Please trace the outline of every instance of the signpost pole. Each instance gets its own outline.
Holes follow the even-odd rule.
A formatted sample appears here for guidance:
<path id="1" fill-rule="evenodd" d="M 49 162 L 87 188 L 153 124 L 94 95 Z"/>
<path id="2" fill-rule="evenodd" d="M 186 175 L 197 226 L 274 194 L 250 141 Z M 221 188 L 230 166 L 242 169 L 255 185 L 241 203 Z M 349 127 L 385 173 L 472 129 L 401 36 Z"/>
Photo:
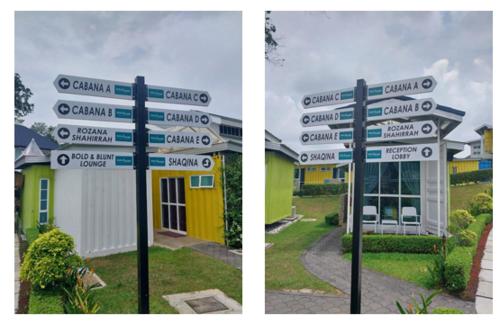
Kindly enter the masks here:
<path id="1" fill-rule="evenodd" d="M 147 143 L 146 122 L 146 111 L 145 107 L 146 95 L 146 88 L 145 81 L 143 76 L 137 76 L 135 80 L 135 125 L 136 143 L 135 147 L 136 187 L 137 241 L 137 247 L 138 255 L 137 259 L 138 269 L 138 312 L 141 314 L 149 314 L 149 290 L 148 267 L 148 247 L 147 202 L 146 172 L 147 166 L 147 160 L 146 147 Z"/>
<path id="2" fill-rule="evenodd" d="M 353 212 L 352 229 L 353 227 L 351 282 L 351 299 L 350 310 L 351 314 L 361 314 L 361 265 L 362 243 L 362 216 L 364 189 L 365 149 L 366 136 L 365 133 L 366 107 L 366 81 L 358 78 L 355 93 L 354 124 L 354 143 L 353 160 L 355 168 L 354 189 Z"/>

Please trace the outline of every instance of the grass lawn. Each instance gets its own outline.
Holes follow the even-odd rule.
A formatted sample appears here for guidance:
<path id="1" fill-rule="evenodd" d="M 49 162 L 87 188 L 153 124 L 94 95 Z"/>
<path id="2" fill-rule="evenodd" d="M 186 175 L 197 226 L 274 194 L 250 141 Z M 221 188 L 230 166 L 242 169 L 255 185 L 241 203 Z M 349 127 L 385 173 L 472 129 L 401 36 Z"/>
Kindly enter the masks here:
<path id="1" fill-rule="evenodd" d="M 279 290 L 288 289 L 292 290 L 309 289 L 331 293 L 338 292 L 334 287 L 310 274 L 301 263 L 300 258 L 303 252 L 322 236 L 332 230 L 331 226 L 325 224 L 324 220 L 324 216 L 332 212 L 338 211 L 339 205 L 339 196 L 329 196 L 325 197 L 294 197 L 293 204 L 296 206 L 298 214 L 302 214 L 306 218 L 316 218 L 315 222 L 297 222 L 291 225 L 277 234 L 266 234 L 266 242 L 275 244 L 270 248 L 266 249 L 266 289 L 274 289 Z"/>
<path id="2" fill-rule="evenodd" d="M 158 247 L 151 247 L 149 253 L 150 307 L 151 313 L 175 313 L 175 310 L 161 297 L 166 294 L 179 293 L 216 288 L 241 303 L 242 299 L 242 292 L 241 271 L 234 268 L 220 261 L 186 248 L 173 251 Z M 137 259 L 136 252 L 130 252 L 105 257 L 95 258 L 90 261 L 91 265 L 106 284 L 105 288 L 95 290 L 96 297 L 101 304 L 101 313 L 137 313 Z"/>
<path id="3" fill-rule="evenodd" d="M 435 255 L 429 254 L 394 253 L 363 253 L 362 260 L 363 267 L 389 275 L 427 288 L 431 288 L 429 284 L 430 282 L 430 275 L 427 270 L 427 266 L 432 266 Z M 344 258 L 351 260 L 351 254 L 349 253 L 344 254 Z"/>
<path id="4" fill-rule="evenodd" d="M 450 201 L 451 211 L 458 209 L 467 209 L 469 203 L 472 198 L 478 193 L 486 191 L 493 184 L 489 183 L 479 183 L 477 184 L 472 184 L 461 186 L 451 186 L 450 191 Z"/>

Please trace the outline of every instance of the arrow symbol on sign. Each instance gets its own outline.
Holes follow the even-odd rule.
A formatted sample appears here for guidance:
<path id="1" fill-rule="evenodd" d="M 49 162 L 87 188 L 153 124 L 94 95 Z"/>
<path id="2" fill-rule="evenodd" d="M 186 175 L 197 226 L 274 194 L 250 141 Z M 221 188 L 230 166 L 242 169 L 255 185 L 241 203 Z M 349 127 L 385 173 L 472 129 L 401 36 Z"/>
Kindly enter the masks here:
<path id="1" fill-rule="evenodd" d="M 309 138 L 309 135 L 307 134 L 303 134 L 302 137 L 302 141 L 304 142 L 308 142 Z"/>
<path id="2" fill-rule="evenodd" d="M 70 133 L 68 129 L 63 127 L 58 130 L 58 136 L 63 139 L 65 139 L 69 137 Z"/>
<path id="3" fill-rule="evenodd" d="M 307 154 L 303 153 L 305 154 L 302 154 L 300 158 L 302 162 L 306 162 L 308 159 L 308 158 Z"/>
<path id="4" fill-rule="evenodd" d="M 205 103 L 208 101 L 208 97 L 207 94 L 203 94 L 205 93 L 201 94 L 199 98 L 201 99 L 199 100 L 203 103 Z"/>
<path id="5" fill-rule="evenodd" d="M 423 102 L 421 106 L 424 111 L 429 111 L 432 107 L 433 105 L 431 101 L 427 101 Z"/>
<path id="6" fill-rule="evenodd" d="M 70 81 L 66 78 L 61 78 L 58 83 L 59 85 L 62 89 L 66 89 L 69 88 L 70 84 Z"/>
<path id="7" fill-rule="evenodd" d="M 211 166 L 211 162 L 210 159 L 206 158 L 202 160 L 202 163 L 203 167 L 208 168 Z"/>
<path id="8" fill-rule="evenodd" d="M 432 149 L 430 147 L 426 147 L 422 149 L 422 153 L 423 157 L 427 158 L 431 156 L 432 154 Z"/>
<path id="9" fill-rule="evenodd" d="M 422 86 L 424 89 L 428 89 L 431 88 L 433 83 L 431 79 L 424 79 L 422 82 Z"/>
<path id="10" fill-rule="evenodd" d="M 58 110 L 61 114 L 65 115 L 69 113 L 70 111 L 70 106 L 65 103 L 63 103 L 58 106 Z"/>
<path id="11" fill-rule="evenodd" d="M 422 132 L 425 134 L 429 134 L 432 130 L 432 126 L 429 124 L 424 124 L 422 127 Z"/>
<path id="12" fill-rule="evenodd" d="M 201 123 L 206 125 L 207 123 L 208 125 L 209 119 L 207 115 L 206 115 L 202 115 L 200 119 Z"/>
<path id="13" fill-rule="evenodd" d="M 66 154 L 61 154 L 61 155 L 57 157 L 57 161 L 60 165 L 64 166 L 68 164 L 70 159 L 69 158 Z"/>
<path id="14" fill-rule="evenodd" d="M 306 115 L 306 116 L 303 117 L 303 122 L 304 124 L 308 124 L 310 120 L 310 117 Z"/>
<path id="15" fill-rule="evenodd" d="M 309 97 L 305 97 L 303 101 L 303 103 L 306 107 L 307 106 L 311 103 L 311 98 Z"/>
<path id="16" fill-rule="evenodd" d="M 205 134 L 202 138 L 202 140 L 201 140 L 204 145 L 209 145 L 210 143 L 210 137 L 206 135 Z"/>

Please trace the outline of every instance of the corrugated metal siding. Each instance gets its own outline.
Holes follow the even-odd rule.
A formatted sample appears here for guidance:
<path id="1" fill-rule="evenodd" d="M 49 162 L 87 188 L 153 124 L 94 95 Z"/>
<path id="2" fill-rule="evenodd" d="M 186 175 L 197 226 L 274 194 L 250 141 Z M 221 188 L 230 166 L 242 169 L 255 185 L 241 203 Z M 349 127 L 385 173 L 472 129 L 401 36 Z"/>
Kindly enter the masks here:
<path id="1" fill-rule="evenodd" d="M 448 165 L 449 174 L 461 173 L 473 171 L 477 171 L 479 169 L 478 165 L 478 160 L 455 160 L 449 162 Z"/>
<path id="2" fill-rule="evenodd" d="M 314 165 L 303 167 L 301 167 L 303 173 L 305 172 L 304 180 L 304 184 L 326 184 L 325 180 L 333 179 L 333 169 L 337 166 L 334 164 L 327 165 Z M 321 168 L 328 168 L 328 170 L 322 171 Z"/>
<path id="3" fill-rule="evenodd" d="M 56 185 L 57 190 L 56 209 L 56 217 L 58 226 L 64 231 L 70 234 L 75 238 L 78 253 L 85 257 L 102 256 L 136 249 L 136 205 L 135 182 L 135 172 L 128 170 L 59 170 L 55 173 L 57 178 Z M 149 245 L 153 244 L 153 234 L 151 216 L 148 221 L 149 228 L 148 237 Z"/>
<path id="4" fill-rule="evenodd" d="M 292 161 L 280 155 L 273 152 L 267 151 L 265 155 L 266 161 L 266 181 L 265 214 L 266 224 L 270 224 L 290 215 L 291 211 L 293 194 L 293 187 L 294 165 Z"/>
<path id="5" fill-rule="evenodd" d="M 483 137 L 484 152 L 489 154 L 493 154 L 493 130 L 491 129 L 489 130 L 485 130 Z"/>
<path id="6" fill-rule="evenodd" d="M 53 223 L 54 219 L 54 173 L 48 165 L 33 165 L 23 170 L 22 173 L 24 177 L 24 181 L 21 199 L 21 215 L 23 232 L 24 231 L 29 228 L 37 227 L 38 223 L 39 203 L 39 193 L 40 179 L 45 178 L 49 179 L 49 223 Z"/>
<path id="7" fill-rule="evenodd" d="M 165 178 L 184 178 L 186 207 L 186 217 L 187 235 L 199 239 L 220 243 L 224 243 L 224 219 L 223 188 L 221 170 L 222 163 L 220 157 L 216 156 L 214 158 L 215 165 L 211 172 L 197 171 L 175 171 L 153 170 L 151 175 L 152 201 L 152 205 L 154 224 L 154 229 L 161 229 L 161 208 L 160 185 L 160 179 Z M 208 174 L 214 175 L 214 188 L 190 188 L 190 175 L 206 175 Z"/>

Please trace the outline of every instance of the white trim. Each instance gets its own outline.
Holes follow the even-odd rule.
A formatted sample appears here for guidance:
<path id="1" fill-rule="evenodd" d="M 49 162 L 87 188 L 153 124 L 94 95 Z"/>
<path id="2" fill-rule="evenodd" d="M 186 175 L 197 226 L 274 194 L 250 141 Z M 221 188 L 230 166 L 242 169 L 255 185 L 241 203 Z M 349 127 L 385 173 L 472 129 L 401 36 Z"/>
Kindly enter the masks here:
<path id="1" fill-rule="evenodd" d="M 167 180 L 167 198 L 171 197 L 169 192 L 170 188 L 168 182 L 169 179 L 175 180 L 175 185 L 176 191 L 175 196 L 177 201 L 179 190 L 179 179 L 185 179 L 182 177 L 159 177 L 160 183 L 160 197 L 161 219 L 161 228 L 174 232 L 182 234 L 187 234 L 187 210 L 186 203 L 172 202 L 163 202 L 163 191 L 162 180 Z M 170 206 L 176 206 L 177 228 L 170 227 L 170 215 L 168 215 L 168 223 L 166 227 L 164 223 L 163 206 L 168 206 L 170 214 Z M 184 207 L 185 215 L 186 231 L 180 230 L 180 218 L 179 207 Z M 186 199 L 184 193 L 184 201 Z"/>
<path id="2" fill-rule="evenodd" d="M 48 178 L 40 178 L 39 181 L 39 197 L 38 201 L 39 205 L 38 214 L 38 224 L 48 224 L 49 222 L 49 212 L 50 206 L 49 208 L 50 196 L 50 179 Z M 41 196 L 42 188 L 41 183 L 42 185 L 42 180 L 46 180 L 47 182 L 47 189 L 43 189 L 47 191 L 46 204 L 46 209 L 42 209 L 41 206 L 42 199 Z M 40 218 L 40 216 L 41 212 L 46 212 L 47 216 L 46 222 L 41 223 Z"/>

